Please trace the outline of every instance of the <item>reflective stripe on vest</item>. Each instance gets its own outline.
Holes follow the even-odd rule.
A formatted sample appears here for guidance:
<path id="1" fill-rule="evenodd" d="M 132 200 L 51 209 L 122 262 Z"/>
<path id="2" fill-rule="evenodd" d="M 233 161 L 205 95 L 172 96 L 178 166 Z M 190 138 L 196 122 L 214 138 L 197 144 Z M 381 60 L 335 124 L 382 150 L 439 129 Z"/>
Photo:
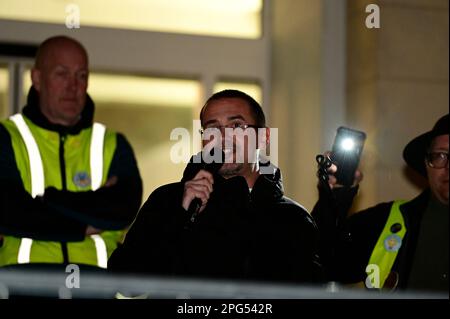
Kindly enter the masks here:
<path id="1" fill-rule="evenodd" d="M 28 153 L 30 165 L 31 177 L 31 192 L 33 198 L 44 194 L 45 186 L 45 182 L 43 170 L 43 165 L 38 146 L 28 126 L 23 118 L 22 114 L 15 114 L 9 118 L 15 123 L 24 142 Z M 98 189 L 101 185 L 103 174 L 103 151 L 104 139 L 106 130 L 105 126 L 99 123 L 94 123 L 92 131 L 90 150 L 91 186 L 92 190 Z M 98 235 L 92 235 L 91 237 L 95 243 L 98 267 L 106 268 L 107 262 L 107 250 L 106 245 L 102 237 Z M 29 238 L 22 238 L 19 248 L 17 262 L 21 264 L 30 262 L 31 248 L 33 240 Z"/>
<path id="2" fill-rule="evenodd" d="M 379 272 L 379 281 L 380 287 L 383 287 L 395 261 L 402 244 L 403 238 L 407 231 L 402 214 L 399 207 L 407 201 L 401 200 L 393 201 L 389 215 L 383 230 L 376 243 L 369 260 L 369 265 L 374 265 L 378 266 Z"/>
<path id="3" fill-rule="evenodd" d="M 105 242 L 101 236 L 99 235 L 91 235 L 91 237 L 95 244 L 97 255 L 97 263 L 99 267 L 107 269 L 107 262 L 108 258 L 107 254 L 107 250 Z"/>
<path id="4" fill-rule="evenodd" d="M 99 123 L 94 123 L 93 128 L 90 147 L 90 158 L 91 180 L 91 189 L 94 191 L 98 189 L 101 185 L 102 180 L 103 176 L 103 157 L 104 139 L 106 128 L 105 126 Z"/>
<path id="5" fill-rule="evenodd" d="M 30 262 L 31 250 L 32 243 L 32 239 L 28 238 L 22 238 L 21 241 L 19 250 L 18 254 L 18 258 L 17 260 L 18 264 L 25 264 Z"/>
<path id="6" fill-rule="evenodd" d="M 17 114 L 10 117 L 11 121 L 15 123 L 24 142 L 28 153 L 31 175 L 31 195 L 34 199 L 37 196 L 43 196 L 45 188 L 45 183 L 43 167 L 41 156 L 36 142 L 28 126 L 23 118 L 22 114 Z"/>

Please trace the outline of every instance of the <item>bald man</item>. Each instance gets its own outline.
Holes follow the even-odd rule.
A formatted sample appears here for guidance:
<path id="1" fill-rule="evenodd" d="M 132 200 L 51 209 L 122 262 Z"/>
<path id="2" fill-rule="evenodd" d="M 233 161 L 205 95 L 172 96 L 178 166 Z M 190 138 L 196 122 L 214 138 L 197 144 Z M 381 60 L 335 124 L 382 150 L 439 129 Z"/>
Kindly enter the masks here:
<path id="1" fill-rule="evenodd" d="M 87 53 L 83 47 L 77 42 L 71 39 L 64 37 L 55 37 L 44 42 L 38 50 L 34 67 L 31 74 L 33 86 L 39 94 L 39 103 L 41 112 L 51 123 L 66 126 L 74 126 L 79 120 L 86 103 L 88 79 L 88 58 Z"/>
<path id="2" fill-rule="evenodd" d="M 87 51 L 77 40 L 63 36 L 57 36 L 45 40 L 39 47 L 31 74 L 32 82 L 26 105 L 21 112 L 0 123 L 0 235 L 0 266 L 24 265 L 75 264 L 105 268 L 109 257 L 122 238 L 123 231 L 133 220 L 141 203 L 142 183 L 132 148 L 123 135 L 113 132 L 100 123 L 93 123 L 94 103 L 87 93 L 89 71 Z"/>

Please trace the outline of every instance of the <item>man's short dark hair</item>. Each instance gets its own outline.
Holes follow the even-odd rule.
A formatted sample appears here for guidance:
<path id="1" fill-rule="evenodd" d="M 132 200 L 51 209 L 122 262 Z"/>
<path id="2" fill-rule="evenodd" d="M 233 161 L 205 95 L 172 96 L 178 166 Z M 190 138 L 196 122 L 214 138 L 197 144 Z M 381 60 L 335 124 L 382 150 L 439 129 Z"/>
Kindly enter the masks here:
<path id="1" fill-rule="evenodd" d="M 228 89 L 215 93 L 208 99 L 202 108 L 200 115 L 200 120 L 203 125 L 203 115 L 206 108 L 208 104 L 212 101 L 219 100 L 225 98 L 238 98 L 244 100 L 249 105 L 255 121 L 255 124 L 259 127 L 265 127 L 266 125 L 265 116 L 262 109 L 260 105 L 257 101 L 247 94 L 241 91 L 232 89 Z"/>

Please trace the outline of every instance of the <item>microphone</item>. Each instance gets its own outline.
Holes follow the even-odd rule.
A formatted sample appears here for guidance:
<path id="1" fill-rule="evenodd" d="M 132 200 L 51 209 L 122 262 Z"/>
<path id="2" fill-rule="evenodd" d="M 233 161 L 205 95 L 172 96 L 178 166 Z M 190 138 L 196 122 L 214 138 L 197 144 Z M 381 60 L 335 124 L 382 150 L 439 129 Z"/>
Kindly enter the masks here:
<path id="1" fill-rule="evenodd" d="M 201 169 L 205 170 L 209 172 L 213 175 L 214 175 L 219 171 L 223 164 L 225 157 L 224 153 L 223 152 L 220 148 L 214 147 L 216 148 L 212 148 L 208 156 L 211 156 L 213 160 L 211 163 L 205 163 L 202 157 L 202 160 Z M 190 221 L 194 222 L 199 212 L 202 203 L 201 199 L 197 198 L 194 198 L 191 202 L 188 208 L 188 212 L 191 216 Z M 215 152 L 219 152 L 221 153 L 221 157 L 216 161 L 214 159 L 214 154 L 219 154 Z"/>

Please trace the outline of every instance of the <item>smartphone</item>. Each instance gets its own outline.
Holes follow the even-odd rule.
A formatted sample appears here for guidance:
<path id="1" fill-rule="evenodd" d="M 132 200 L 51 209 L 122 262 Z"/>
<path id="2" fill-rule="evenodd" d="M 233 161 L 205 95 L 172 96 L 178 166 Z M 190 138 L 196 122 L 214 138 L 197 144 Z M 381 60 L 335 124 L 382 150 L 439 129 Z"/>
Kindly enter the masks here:
<path id="1" fill-rule="evenodd" d="M 337 166 L 337 171 L 335 175 L 338 184 L 349 186 L 353 184 L 355 172 L 358 166 L 366 137 L 366 133 L 346 127 L 338 127 L 332 149 L 331 158 L 332 162 Z"/>

